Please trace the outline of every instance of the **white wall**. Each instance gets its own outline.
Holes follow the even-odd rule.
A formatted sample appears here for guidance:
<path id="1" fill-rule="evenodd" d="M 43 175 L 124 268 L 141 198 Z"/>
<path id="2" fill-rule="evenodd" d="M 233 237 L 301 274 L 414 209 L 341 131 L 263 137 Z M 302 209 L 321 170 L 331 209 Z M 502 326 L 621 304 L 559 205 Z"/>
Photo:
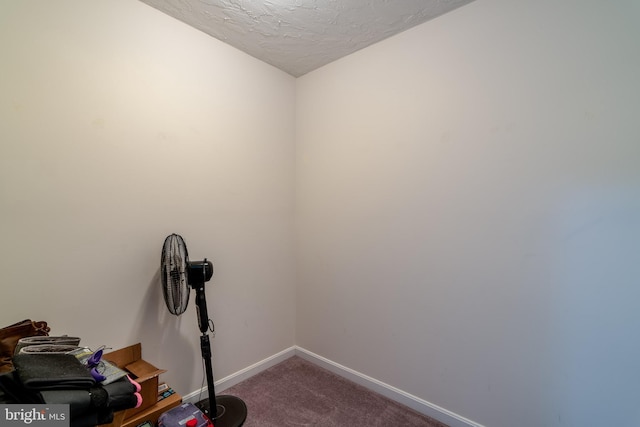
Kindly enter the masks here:
<path id="1" fill-rule="evenodd" d="M 336 62 L 294 82 L 292 78 L 136 1 L 15 0 L 0 2 L 0 210 L 1 326 L 27 317 L 48 320 L 54 333 L 80 335 L 86 345 L 119 347 L 142 340 L 146 358 L 170 370 L 165 377 L 182 394 L 201 387 L 198 335 L 193 307 L 179 319 L 168 315 L 162 301 L 158 269 L 162 240 L 174 231 L 184 235 L 193 258 L 212 258 L 217 272 L 207 291 L 217 333 L 213 344 L 217 379 L 295 344 L 490 427 L 637 425 L 640 348 L 635 336 L 640 325 L 637 288 L 640 218 L 638 114 L 640 110 L 638 6 L 631 1 L 540 2 L 481 0 Z M 298 284 L 296 301 L 292 240 L 294 182 L 297 200 Z"/>
<path id="2" fill-rule="evenodd" d="M 179 319 L 168 314 L 163 302 L 159 280 L 160 253 L 165 236 L 175 231 L 185 238 L 192 259 L 210 258 L 214 263 L 215 277 L 207 286 L 209 311 L 218 331 L 213 342 L 215 377 L 222 378 L 294 344 L 293 192 L 294 78 L 181 23 L 140 2 L 128 0 L 90 1 L 79 0 L 35 1 L 14 0 L 0 2 L 0 216 L 2 291 L 0 298 L 0 326 L 27 318 L 49 321 L 53 334 L 76 335 L 93 348 L 103 344 L 116 348 L 142 341 L 144 358 L 169 371 L 165 377 L 180 394 L 189 393 L 201 387 L 202 375 L 198 330 L 192 296 L 190 309 Z"/>
<path id="3" fill-rule="evenodd" d="M 640 266 L 640 83 L 640 13 L 637 2 L 477 0 L 469 5 L 308 74 L 297 80 L 297 179 L 298 279 L 296 344 L 488 427 L 640 425 L 640 339 L 639 288 Z"/>

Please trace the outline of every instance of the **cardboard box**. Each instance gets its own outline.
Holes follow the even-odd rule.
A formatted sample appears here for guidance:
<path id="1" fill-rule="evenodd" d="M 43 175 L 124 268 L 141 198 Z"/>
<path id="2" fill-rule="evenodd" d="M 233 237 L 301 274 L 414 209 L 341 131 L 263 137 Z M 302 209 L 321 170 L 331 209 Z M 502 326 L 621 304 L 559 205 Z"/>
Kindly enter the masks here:
<path id="1" fill-rule="evenodd" d="M 119 411 L 114 413 L 113 422 L 107 425 L 103 425 L 100 427 L 118 427 L 122 426 L 124 419 L 124 415 L 125 411 L 123 410 L 124 411 Z"/>
<path id="2" fill-rule="evenodd" d="M 162 414 L 179 405 L 182 403 L 182 399 L 178 394 L 174 394 L 158 402 L 144 411 L 137 414 L 129 418 L 125 419 L 124 416 L 125 411 L 119 411 L 114 413 L 114 419 L 112 423 L 104 425 L 100 425 L 99 427 L 137 427 L 148 421 L 152 426 L 156 426 L 157 421 Z"/>
<path id="3" fill-rule="evenodd" d="M 143 399 L 142 405 L 138 408 L 126 409 L 124 416 L 124 422 L 135 415 L 144 411 L 158 403 L 158 393 L 159 375 L 167 371 L 157 368 L 148 362 L 142 359 L 141 343 L 136 344 L 113 352 L 103 354 L 103 359 L 107 360 L 128 372 L 132 378 L 141 385 L 141 389 L 140 393 Z"/>

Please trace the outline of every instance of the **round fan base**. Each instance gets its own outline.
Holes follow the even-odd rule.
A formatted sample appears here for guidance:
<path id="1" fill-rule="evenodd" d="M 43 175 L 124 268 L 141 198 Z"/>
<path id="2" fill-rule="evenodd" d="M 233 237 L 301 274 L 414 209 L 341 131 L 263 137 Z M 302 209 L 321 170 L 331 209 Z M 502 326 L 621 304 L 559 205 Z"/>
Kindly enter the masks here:
<path id="1" fill-rule="evenodd" d="M 211 414 L 210 408 L 209 399 L 204 399 L 194 405 L 211 418 L 215 427 L 238 427 L 242 426 L 247 416 L 247 408 L 245 403 L 240 399 L 236 397 L 228 395 L 221 395 L 219 396 L 215 396 L 217 407 L 217 417 L 214 418 Z"/>

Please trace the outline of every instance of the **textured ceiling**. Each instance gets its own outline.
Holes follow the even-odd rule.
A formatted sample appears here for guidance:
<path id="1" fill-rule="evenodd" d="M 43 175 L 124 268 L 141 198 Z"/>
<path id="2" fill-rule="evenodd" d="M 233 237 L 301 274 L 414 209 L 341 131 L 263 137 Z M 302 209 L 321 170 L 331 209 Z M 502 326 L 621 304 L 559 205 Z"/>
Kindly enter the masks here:
<path id="1" fill-rule="evenodd" d="M 173 17 L 292 75 L 297 77 L 358 50 L 471 2 L 473 0 L 140 0 L 145 3 Z"/>

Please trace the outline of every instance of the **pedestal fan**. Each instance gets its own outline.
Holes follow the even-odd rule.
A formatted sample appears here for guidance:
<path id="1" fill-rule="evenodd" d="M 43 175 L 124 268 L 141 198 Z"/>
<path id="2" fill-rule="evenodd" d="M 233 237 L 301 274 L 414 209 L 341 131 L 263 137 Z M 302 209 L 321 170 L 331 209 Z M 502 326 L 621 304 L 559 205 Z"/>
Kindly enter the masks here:
<path id="1" fill-rule="evenodd" d="M 161 273 L 164 299 L 167 307 L 172 314 L 178 316 L 185 312 L 188 305 L 191 287 L 196 291 L 197 318 L 201 334 L 200 344 L 203 361 L 205 366 L 208 391 L 208 399 L 202 400 L 195 405 L 206 414 L 212 420 L 215 427 L 241 427 L 247 417 L 247 409 L 245 403 L 239 398 L 232 396 L 215 396 L 212 363 L 212 354 L 208 332 L 211 322 L 208 316 L 204 286 L 213 276 L 213 264 L 205 258 L 203 261 L 189 261 L 186 245 L 181 236 L 176 234 L 171 234 L 165 239 L 162 251 L 161 264 Z"/>

